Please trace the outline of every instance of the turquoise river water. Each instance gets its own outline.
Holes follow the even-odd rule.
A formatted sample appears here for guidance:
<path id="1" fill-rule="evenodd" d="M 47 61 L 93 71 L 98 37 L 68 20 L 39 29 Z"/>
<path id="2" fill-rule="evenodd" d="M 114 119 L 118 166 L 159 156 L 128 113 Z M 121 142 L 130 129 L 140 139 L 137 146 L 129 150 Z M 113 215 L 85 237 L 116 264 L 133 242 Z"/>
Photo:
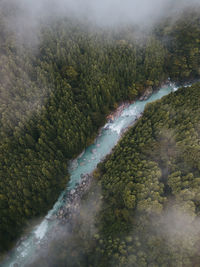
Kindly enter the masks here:
<path id="1" fill-rule="evenodd" d="M 101 129 L 99 134 L 94 143 L 87 148 L 85 150 L 79 157 L 71 162 L 69 167 L 70 175 L 70 180 L 64 192 L 62 192 L 59 198 L 53 207 L 39 225 L 36 226 L 26 237 L 22 238 L 20 242 L 16 246 L 10 253 L 9 257 L 2 263 L 1 267 L 15 267 L 19 266 L 22 267 L 27 264 L 28 264 L 29 260 L 33 257 L 37 247 L 42 243 L 47 236 L 53 226 L 56 222 L 53 220 L 49 220 L 57 211 L 64 203 L 64 196 L 67 191 L 73 189 L 77 183 L 79 183 L 81 179 L 81 174 L 85 174 L 90 173 L 95 169 L 97 165 L 106 155 L 110 153 L 113 148 L 119 140 L 122 132 L 129 126 L 133 125 L 135 121 L 139 118 L 144 110 L 146 104 L 154 101 L 161 98 L 166 95 L 179 89 L 172 84 L 164 86 L 154 93 L 146 100 L 142 101 L 138 101 L 125 107 L 119 116 L 116 116 L 112 122 L 107 122 L 105 126 Z"/>

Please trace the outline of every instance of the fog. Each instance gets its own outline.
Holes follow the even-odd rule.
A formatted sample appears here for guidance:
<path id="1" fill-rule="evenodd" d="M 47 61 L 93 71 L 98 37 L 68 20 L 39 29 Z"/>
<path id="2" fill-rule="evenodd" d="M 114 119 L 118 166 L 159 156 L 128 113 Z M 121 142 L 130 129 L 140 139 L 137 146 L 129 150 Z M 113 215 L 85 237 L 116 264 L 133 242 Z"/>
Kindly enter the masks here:
<path id="1" fill-rule="evenodd" d="M 199 6 L 199 0 L 149 0 L 84 0 L 12 0 L 8 1 L 4 0 L 1 3 L 1 8 L 7 6 L 11 3 L 16 6 L 15 7 L 16 16 L 15 14 L 14 18 L 12 13 L 11 20 L 16 27 L 22 27 L 35 26 L 41 18 L 50 18 L 54 16 L 70 16 L 83 19 L 86 19 L 100 26 L 105 26 L 120 25 L 124 23 L 129 23 L 141 25 L 150 27 L 152 25 L 164 16 L 172 15 L 172 14 L 176 15 L 186 7 L 191 7 L 198 4 Z"/>
<path id="2" fill-rule="evenodd" d="M 86 21 L 96 26 L 105 28 L 110 27 L 116 27 L 129 24 L 138 26 L 142 28 L 149 29 L 157 23 L 163 18 L 170 16 L 176 19 L 185 8 L 191 8 L 200 4 L 200 0 L 115 0 L 9 0 L 4 0 L 0 2 L 0 12 L 9 9 L 9 16 L 7 12 L 6 27 L 10 30 L 16 32 L 20 40 L 27 40 L 34 44 L 38 44 L 38 32 L 41 21 L 46 23 L 50 21 L 54 18 L 63 18 L 66 16 L 71 17 L 80 21 Z M 177 214 L 176 210 L 171 209 L 163 216 L 159 222 L 161 226 L 157 232 L 158 236 L 163 237 L 169 246 L 180 246 L 179 242 L 184 244 L 183 247 L 193 249 L 196 241 L 196 233 L 200 234 L 200 222 L 193 224 L 194 219 L 192 215 L 181 211 Z M 57 246 L 58 241 L 65 242 L 66 247 L 70 246 L 70 243 L 75 244 L 69 252 L 78 250 L 77 255 L 83 253 L 79 251 L 81 246 L 77 250 L 76 244 L 77 240 L 82 245 L 83 240 L 87 241 L 89 235 L 89 242 L 94 238 L 94 234 L 99 233 L 95 227 L 95 218 L 101 206 L 101 203 L 93 208 L 94 196 L 81 206 L 81 212 L 80 216 L 77 220 L 77 224 L 81 233 L 81 238 L 73 235 L 68 228 L 60 227 L 56 236 L 51 237 Z M 27 101 L 27 111 L 31 110 L 39 109 L 38 106 L 42 105 L 42 98 L 45 93 L 45 88 L 42 96 L 41 92 L 38 92 L 38 95 L 31 96 Z M 53 247 L 48 247 L 47 254 L 52 252 Z M 6 74 L 1 82 L 7 83 Z M 161 155 L 166 153 L 163 147 Z M 192 235 L 192 244 L 188 243 Z M 43 250 L 44 255 L 38 255 L 45 258 L 46 254 Z M 5 95 L 4 98 L 7 100 L 10 96 Z M 24 80 L 29 81 L 28 75 Z M 170 153 L 178 153 L 175 150 Z M 5 123 L 7 122 L 7 118 L 5 118 Z M 8 95 L 9 89 L 6 92 Z"/>
<path id="3" fill-rule="evenodd" d="M 182 266 L 181 263 L 185 266 L 192 266 L 190 261 L 187 260 L 199 257 L 199 244 L 200 224 L 200 220 L 195 215 L 192 205 L 190 206 L 183 201 L 180 203 L 170 203 L 160 215 L 155 217 L 153 214 L 150 214 L 149 220 L 146 224 L 146 228 L 141 228 L 136 226 L 132 233 L 129 233 L 128 237 L 136 240 L 134 244 L 135 253 L 127 258 L 128 263 L 123 266 L 127 267 L 134 266 L 140 266 L 141 262 L 137 262 L 138 265 L 134 265 L 133 262 L 135 255 L 147 255 L 147 260 L 153 264 L 148 266 L 158 266 L 158 258 L 165 259 L 165 264 L 161 265 L 166 267 L 168 262 L 170 266 Z M 144 224 L 142 216 L 138 215 L 137 220 L 142 224 Z M 137 243 L 138 241 L 141 245 L 137 248 Z M 112 267 L 116 266 L 113 262 Z M 166 261 L 168 257 L 169 262 Z M 139 256 L 137 259 L 140 260 Z"/>

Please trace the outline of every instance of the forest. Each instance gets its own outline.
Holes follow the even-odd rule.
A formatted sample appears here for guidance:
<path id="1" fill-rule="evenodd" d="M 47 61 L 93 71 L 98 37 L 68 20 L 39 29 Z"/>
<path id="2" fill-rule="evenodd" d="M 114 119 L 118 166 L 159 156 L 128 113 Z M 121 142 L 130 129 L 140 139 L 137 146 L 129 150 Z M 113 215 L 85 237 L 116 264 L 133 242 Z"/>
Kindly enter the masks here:
<path id="1" fill-rule="evenodd" d="M 69 160 L 76 157 L 82 150 L 92 142 L 100 127 L 105 121 L 107 115 L 122 101 L 137 99 L 148 88 L 155 90 L 170 77 L 174 81 L 184 82 L 197 79 L 200 74 L 200 14 L 199 10 L 189 10 L 171 24 L 170 17 L 157 26 L 144 38 L 137 38 L 137 30 L 133 27 L 127 27 L 117 31 L 92 27 L 69 18 L 55 19 L 47 24 L 41 23 L 38 37 L 39 41 L 36 48 L 30 43 L 20 42 L 15 32 L 7 28 L 8 21 L 17 12 L 16 8 L 9 7 L 9 13 L 7 9 L 0 10 L 0 202 L 0 252 L 8 250 L 14 243 L 25 227 L 29 226 L 30 220 L 45 214 L 50 209 L 69 180 L 68 169 Z M 159 130 L 155 130 L 154 135 L 149 124 L 153 127 L 159 126 L 159 120 L 164 121 L 164 116 L 175 118 L 176 110 L 172 114 L 162 110 L 166 105 L 155 104 L 149 107 L 149 114 L 154 117 L 144 117 L 137 125 L 122 141 L 106 164 L 99 167 L 104 195 L 104 200 L 109 199 L 110 204 L 102 214 L 102 220 L 101 231 L 105 236 L 119 231 L 127 231 L 136 200 L 141 197 L 141 203 L 136 208 L 149 205 L 149 209 L 156 209 L 161 212 L 167 193 L 183 189 L 172 185 L 182 179 L 187 183 L 198 182 L 198 163 L 197 159 L 198 147 L 186 144 L 182 156 L 191 168 L 180 173 L 179 166 L 181 161 L 173 162 L 174 159 L 167 160 L 167 166 L 164 158 L 157 162 L 159 151 L 157 142 L 149 142 L 155 137 Z M 198 98 L 186 102 L 189 107 L 175 119 L 168 122 L 176 124 L 180 123 L 182 128 L 189 126 L 186 132 L 188 138 L 197 138 L 198 131 L 194 128 L 198 120 Z M 132 154 L 136 153 L 133 160 L 139 164 L 136 170 L 131 170 L 133 165 L 118 165 L 126 169 L 122 175 L 117 168 L 115 174 L 109 172 L 109 164 L 116 164 L 113 157 L 120 161 L 124 150 L 134 129 L 145 132 L 138 137 L 138 143 L 133 136 L 134 148 L 127 149 L 130 159 L 126 162 L 132 161 Z M 146 183 L 156 183 L 156 191 L 149 200 L 143 200 L 147 184 L 134 186 L 134 182 L 129 181 L 131 185 L 125 184 L 134 175 L 136 180 L 143 176 L 144 168 L 146 177 Z M 175 100 L 177 94 L 170 96 L 174 102 L 175 109 L 182 108 L 177 104 L 187 98 L 187 90 L 184 94 Z M 119 181 L 113 188 L 113 197 L 109 193 L 109 189 L 116 174 Z M 124 191 L 123 196 L 124 202 L 120 204 L 121 198 L 115 198 L 119 193 L 117 188 Z M 145 160 L 153 148 L 152 163 Z M 160 183 L 161 175 L 160 167 L 165 168 L 165 174 Z M 151 167 L 155 175 L 154 180 L 150 181 L 152 173 L 147 169 Z M 184 142 L 185 135 L 180 135 L 178 142 Z M 163 132 L 159 138 L 166 142 Z M 117 210 L 114 215 L 110 215 L 111 209 Z M 161 112 L 152 112 L 157 108 L 161 108 Z M 106 259 L 107 255 L 103 255 L 102 262 Z M 172 177 L 168 185 L 168 176 Z M 190 202 L 195 212 L 195 205 Z M 198 90 L 193 89 L 198 96 Z M 166 123 L 165 127 L 172 127 Z M 187 125 L 182 122 L 187 120 Z M 194 139 L 197 144 L 199 139 Z M 104 246 L 108 245 L 106 240 Z M 125 168 L 130 168 L 130 172 Z"/>
<path id="2" fill-rule="evenodd" d="M 98 167 L 93 174 L 93 184 L 88 193 L 84 196 L 81 211 L 73 222 L 73 228 L 69 231 L 61 229 L 62 236 L 51 243 L 49 250 L 28 266 L 99 266 L 132 266 L 174 266 L 197 267 L 200 263 L 200 255 L 199 251 L 200 243 L 200 165 L 199 161 L 200 149 L 200 82 L 190 87 L 183 87 L 176 92 L 162 98 L 147 106 L 142 116 L 138 121 L 123 137 L 114 150 Z M 84 203 L 89 203 L 89 209 L 93 211 L 95 229 L 86 225 L 91 222 L 92 215 L 88 212 L 83 218 Z"/>

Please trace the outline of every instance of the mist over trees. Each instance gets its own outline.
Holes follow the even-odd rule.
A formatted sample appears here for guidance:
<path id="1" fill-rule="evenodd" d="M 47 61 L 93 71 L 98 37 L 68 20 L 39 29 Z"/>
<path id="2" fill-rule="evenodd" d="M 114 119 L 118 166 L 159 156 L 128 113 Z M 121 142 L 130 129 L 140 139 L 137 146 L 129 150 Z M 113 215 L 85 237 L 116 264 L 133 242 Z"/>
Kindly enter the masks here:
<path id="1" fill-rule="evenodd" d="M 0 252 L 9 249 L 21 232 L 24 226 L 29 224 L 30 219 L 46 213 L 56 200 L 59 194 L 65 187 L 69 178 L 67 170 L 69 160 L 77 156 L 81 150 L 91 143 L 101 125 L 105 122 L 105 118 L 117 105 L 120 101 L 133 100 L 142 95 L 146 88 L 150 87 L 154 90 L 169 77 L 176 81 L 182 82 L 198 78 L 200 73 L 200 59 L 199 55 L 200 33 L 200 23 L 198 10 L 185 11 L 177 20 L 172 22 L 170 18 L 153 28 L 141 43 L 134 27 L 123 27 L 119 30 L 95 27 L 70 18 L 54 18 L 46 23 L 42 23 L 38 26 L 30 22 L 32 28 L 37 30 L 37 34 L 33 36 L 30 31 L 28 42 L 23 38 L 26 31 L 14 31 L 12 18 L 18 18 L 20 6 L 7 4 L 4 0 L 0 12 L 0 149 Z M 134 209 L 133 198 L 128 187 L 123 197 L 128 209 Z M 125 219 L 124 228 L 116 220 L 116 229 L 114 224 L 114 231 L 127 229 L 127 223 Z M 161 174 L 154 164 L 157 181 Z M 127 212 L 121 212 L 119 207 L 119 217 L 123 219 Z M 28 17 L 21 16 L 22 22 L 28 22 Z M 140 141 L 140 147 L 144 144 L 143 136 Z M 31 19 L 36 17 L 36 8 Z M 199 165 L 194 156 L 194 164 Z"/>
<path id="2" fill-rule="evenodd" d="M 164 18 L 169 17 L 176 20 L 183 10 L 190 8 L 196 9 L 200 4 L 198 0 L 150 0 L 124 0 L 123 2 L 119 0 L 55 0 L 17 0 L 19 1 L 11 0 L 2 0 L 0 4 L 0 8 L 9 12 L 9 19 L 7 26 L 14 29 L 22 34 L 24 30 L 26 35 L 28 33 L 27 40 L 30 36 L 35 34 L 32 30 L 31 34 L 28 30 L 38 28 L 42 20 L 49 21 L 56 17 L 61 19 L 67 16 L 79 21 L 88 20 L 90 24 L 94 24 L 104 28 L 113 27 L 117 27 L 128 24 L 143 28 L 150 28 L 160 21 Z"/>

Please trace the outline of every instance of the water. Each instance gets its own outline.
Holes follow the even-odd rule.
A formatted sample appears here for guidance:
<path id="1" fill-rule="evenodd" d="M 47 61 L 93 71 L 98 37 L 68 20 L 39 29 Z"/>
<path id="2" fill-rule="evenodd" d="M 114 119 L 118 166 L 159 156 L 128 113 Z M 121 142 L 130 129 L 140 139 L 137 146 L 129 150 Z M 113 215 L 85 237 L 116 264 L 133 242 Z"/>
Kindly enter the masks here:
<path id="1" fill-rule="evenodd" d="M 69 168 L 70 176 L 70 180 L 65 191 L 66 192 L 62 192 L 58 200 L 53 207 L 48 213 L 41 223 L 33 229 L 28 236 L 26 236 L 22 242 L 14 248 L 9 257 L 2 265 L 2 267 L 13 267 L 18 266 L 22 267 L 29 262 L 34 255 L 38 246 L 43 243 L 48 234 L 51 230 L 52 227 L 56 224 L 56 220 L 48 220 L 56 214 L 57 210 L 62 206 L 64 202 L 63 198 L 65 194 L 68 190 L 72 190 L 75 186 L 81 179 L 81 174 L 85 174 L 90 173 L 95 169 L 97 165 L 106 155 L 110 153 L 113 148 L 119 140 L 122 132 L 124 130 L 129 126 L 133 125 L 134 123 L 144 110 L 146 104 L 154 101 L 161 98 L 166 95 L 177 90 L 178 88 L 171 84 L 171 85 L 163 87 L 152 95 L 148 100 L 142 101 L 137 101 L 125 108 L 119 116 L 115 118 L 113 122 L 108 122 L 101 130 L 99 135 L 93 144 L 86 149 L 77 159 L 71 162 Z"/>

